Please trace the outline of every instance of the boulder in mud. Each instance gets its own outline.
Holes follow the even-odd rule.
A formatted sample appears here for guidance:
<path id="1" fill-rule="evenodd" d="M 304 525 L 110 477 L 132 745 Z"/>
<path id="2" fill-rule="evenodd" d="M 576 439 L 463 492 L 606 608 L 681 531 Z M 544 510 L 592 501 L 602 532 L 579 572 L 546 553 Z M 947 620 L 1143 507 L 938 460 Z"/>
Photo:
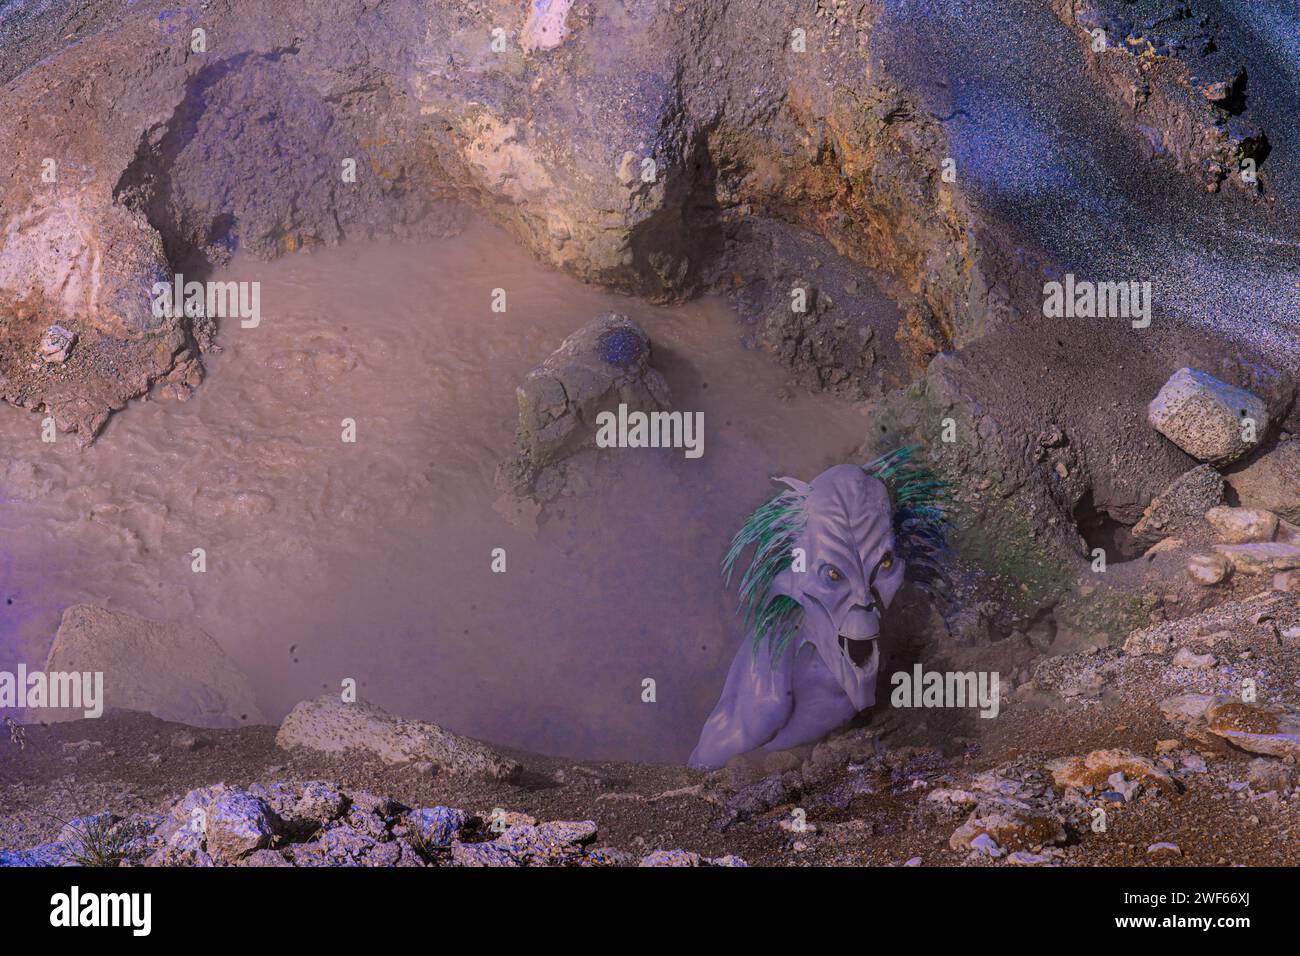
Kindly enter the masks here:
<path id="1" fill-rule="evenodd" d="M 88 605 L 75 605 L 66 609 L 45 665 L 46 672 L 103 672 L 104 707 L 146 712 L 165 720 L 212 728 L 227 728 L 263 722 L 250 683 L 210 636 L 193 625 L 158 623 L 124 613 Z M 84 716 L 81 710 L 42 711 L 43 719 L 66 720 Z"/>
<path id="2" fill-rule="evenodd" d="M 651 363 L 651 342 L 641 326 L 626 316 L 610 312 L 570 335 L 542 365 L 530 372 L 516 391 L 519 410 L 515 456 L 498 467 L 497 481 L 502 491 L 520 496 L 534 492 L 543 471 L 582 450 L 596 446 L 597 414 L 626 405 L 629 412 L 660 412 L 671 408 L 667 383 Z"/>
<path id="3" fill-rule="evenodd" d="M 1183 367 L 1173 374 L 1149 405 L 1147 416 L 1149 424 L 1188 454 L 1200 461 L 1221 464 L 1232 462 L 1256 448 L 1269 426 L 1267 403 L 1252 393 L 1224 382 L 1207 373 Z"/>
<path id="4" fill-rule="evenodd" d="M 285 718 L 276 735 L 276 743 L 285 750 L 300 747 L 325 753 L 342 753 L 350 750 L 363 751 L 389 764 L 428 761 L 444 772 L 508 780 L 520 769 L 517 762 L 494 752 L 484 744 L 452 733 L 432 723 L 393 716 L 362 699 L 348 704 L 332 693 L 298 703 Z"/>

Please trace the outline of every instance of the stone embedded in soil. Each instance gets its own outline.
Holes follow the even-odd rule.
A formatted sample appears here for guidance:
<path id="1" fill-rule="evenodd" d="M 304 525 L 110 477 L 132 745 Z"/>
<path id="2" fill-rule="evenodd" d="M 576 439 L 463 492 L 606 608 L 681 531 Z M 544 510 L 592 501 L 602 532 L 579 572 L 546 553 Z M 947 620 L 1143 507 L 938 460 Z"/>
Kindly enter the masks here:
<path id="1" fill-rule="evenodd" d="M 1107 785 L 1112 774 L 1121 773 L 1126 779 L 1154 786 L 1165 792 L 1174 792 L 1178 786 L 1169 774 L 1150 760 L 1123 749 L 1094 750 L 1087 755 L 1058 758 L 1047 762 L 1046 767 L 1051 774 L 1054 782 L 1060 788 L 1094 789 Z"/>
<path id="2" fill-rule="evenodd" d="M 1176 844 L 1169 842 L 1157 842 L 1148 846 L 1146 852 L 1151 855 L 1155 856 L 1159 855 L 1178 856 L 1182 855 L 1180 848 Z"/>
<path id="3" fill-rule="evenodd" d="M 1253 753 L 1282 758 L 1290 757 L 1300 759 L 1300 715 L 1276 704 L 1248 703 L 1232 698 L 1222 698 L 1214 702 L 1205 712 L 1206 727 L 1209 731 L 1239 748 Z"/>
<path id="4" fill-rule="evenodd" d="M 654 851 L 642 858 L 638 865 L 644 867 L 743 867 L 747 866 L 744 860 L 734 855 L 730 855 L 717 858 L 704 858 L 697 854 L 679 849 Z"/>
<path id="5" fill-rule="evenodd" d="M 1287 441 L 1280 442 L 1273 448 L 1250 462 L 1243 468 L 1228 475 L 1226 479 L 1243 506 L 1268 510 L 1291 522 L 1300 523 L 1300 438 L 1293 437 Z"/>
<path id="6" fill-rule="evenodd" d="M 1222 503 L 1224 491 L 1224 479 L 1213 466 L 1204 463 L 1186 471 L 1153 498 L 1132 530 L 1133 537 L 1146 541 L 1173 533 L 1200 521 L 1204 513 Z"/>
<path id="7" fill-rule="evenodd" d="M 1196 583 L 1203 586 L 1212 586 L 1221 583 L 1231 574 L 1233 566 L 1231 561 L 1226 556 L 1219 554 L 1195 554 L 1188 557 L 1186 564 L 1186 570 L 1189 578 Z"/>
<path id="8" fill-rule="evenodd" d="M 1148 406 L 1148 422 L 1185 452 L 1201 461 L 1217 464 L 1229 463 L 1255 449 L 1269 427 L 1268 409 L 1264 401 L 1250 392 L 1224 382 L 1204 372 L 1183 367 L 1173 374 Z M 1243 439 L 1243 423 L 1247 420 L 1253 421 L 1254 441 Z"/>
<path id="9" fill-rule="evenodd" d="M 334 694 L 326 694 L 299 703 L 284 719 L 276 736 L 276 743 L 283 748 L 303 747 L 325 753 L 342 753 L 350 750 L 363 751 L 391 764 L 427 760 L 445 772 L 508 779 L 519 770 L 518 762 L 494 752 L 485 745 L 427 722 L 396 717 L 363 700 L 347 704 Z"/>
<path id="10" fill-rule="evenodd" d="M 1172 645 L 1172 637 L 1157 625 L 1136 630 L 1127 637 L 1123 646 L 1124 653 L 1131 656 L 1140 656 L 1165 653 Z"/>
<path id="11" fill-rule="evenodd" d="M 1279 520 L 1277 515 L 1264 509 L 1218 506 L 1207 511 L 1204 516 L 1214 530 L 1218 542 L 1224 544 L 1241 544 L 1267 542 L 1272 540 L 1278 529 Z"/>
<path id="12" fill-rule="evenodd" d="M 1300 570 L 1291 570 L 1293 571 L 1279 572 L 1273 576 L 1271 584 L 1273 590 L 1290 593 L 1300 593 Z"/>
<path id="13" fill-rule="evenodd" d="M 523 865 L 541 865 L 548 866 L 573 864 L 584 852 L 583 847 L 595 839 L 597 832 L 596 822 L 589 821 L 544 823 L 534 826 L 514 826 L 509 828 L 492 842 L 493 847 Z"/>
<path id="14" fill-rule="evenodd" d="M 67 361 L 77 340 L 76 334 L 58 325 L 52 325 L 46 331 L 41 340 L 39 352 L 43 361 L 52 364 L 60 364 Z"/>
<path id="15" fill-rule="evenodd" d="M 46 672 L 103 672 L 104 706 L 147 712 L 161 719 L 203 727 L 226 728 L 263 722 L 249 682 L 211 637 L 193 625 L 156 623 L 125 613 L 87 605 L 75 605 L 66 609 L 45 663 Z M 80 709 L 45 711 L 47 720 L 79 719 L 84 714 Z"/>
<path id="16" fill-rule="evenodd" d="M 1300 569 L 1300 545 L 1285 544 L 1278 542 L 1226 545 L 1216 545 L 1214 550 L 1228 559 L 1232 564 L 1235 571 L 1244 574 L 1270 574 Z"/>
<path id="17" fill-rule="evenodd" d="M 1006 863 L 1013 866 L 1047 866 L 1052 867 L 1060 865 L 1060 858 L 1056 855 L 1062 851 L 1035 853 L 1024 851 L 1014 851 L 1007 856 Z"/>
<path id="18" fill-rule="evenodd" d="M 1253 790 L 1258 793 L 1276 792 L 1285 794 L 1294 784 L 1295 776 L 1291 768 L 1278 760 L 1265 757 L 1258 757 L 1250 761 L 1247 767 L 1247 781 Z"/>
<path id="19" fill-rule="evenodd" d="M 1217 662 L 1214 654 L 1197 654 L 1187 647 L 1181 647 L 1175 654 L 1172 662 L 1174 667 L 1202 670 L 1207 670 L 1213 668 Z"/>
<path id="20" fill-rule="evenodd" d="M 956 850 L 982 850 L 977 843 L 983 838 L 990 840 L 999 848 L 1006 850 L 1036 849 L 1048 845 L 1064 843 L 1066 835 L 1062 821 L 1052 814 L 1006 804 L 993 807 L 983 807 L 975 812 L 950 836 L 949 845 Z M 984 843 L 985 853 L 990 848 Z"/>

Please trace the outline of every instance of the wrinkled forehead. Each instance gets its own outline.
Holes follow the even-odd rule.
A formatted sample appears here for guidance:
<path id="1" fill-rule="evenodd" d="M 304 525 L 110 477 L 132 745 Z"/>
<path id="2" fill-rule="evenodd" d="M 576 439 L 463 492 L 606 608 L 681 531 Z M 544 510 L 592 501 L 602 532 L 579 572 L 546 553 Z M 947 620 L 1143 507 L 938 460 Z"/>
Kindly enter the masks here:
<path id="1" fill-rule="evenodd" d="M 870 566 L 881 550 L 892 546 L 893 537 L 891 500 L 885 485 L 856 466 L 842 465 L 828 470 L 813 480 L 807 502 L 808 521 L 804 537 L 811 556 L 839 564 L 844 571 L 856 570 L 858 565 Z"/>

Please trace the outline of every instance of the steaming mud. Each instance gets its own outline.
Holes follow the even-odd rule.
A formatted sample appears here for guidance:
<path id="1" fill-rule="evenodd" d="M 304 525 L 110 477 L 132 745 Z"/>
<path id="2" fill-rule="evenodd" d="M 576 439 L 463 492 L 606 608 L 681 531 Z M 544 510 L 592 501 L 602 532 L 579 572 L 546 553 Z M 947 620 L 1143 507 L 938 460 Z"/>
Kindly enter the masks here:
<path id="1" fill-rule="evenodd" d="M 827 397 L 785 393 L 785 373 L 767 356 L 741 346 L 742 329 L 720 299 L 663 309 L 596 291 L 540 267 L 491 226 L 473 225 L 460 237 L 417 246 L 366 245 L 293 256 L 270 265 L 239 261 L 216 279 L 261 281 L 261 326 L 224 322 L 206 382 L 189 402 L 139 402 L 114 418 L 96 446 L 82 452 L 69 437 L 42 444 L 39 415 L 0 407 L 0 658 L 40 666 L 65 607 L 77 601 L 104 605 L 159 620 L 190 620 L 210 633 L 252 680 L 262 711 L 276 720 L 295 702 L 355 676 L 364 696 L 391 710 L 499 743 L 575 756 L 682 761 L 689 752 L 742 635 L 717 565 L 743 515 L 773 492 L 769 475 L 811 476 L 851 455 L 869 424 L 864 409 Z M 607 309 L 628 313 L 647 329 L 678 408 L 705 413 L 705 455 L 689 461 L 680 450 L 620 449 L 618 479 L 570 500 L 534 534 L 512 527 L 494 509 L 493 469 L 513 442 L 516 384 L 572 331 Z M 507 573 L 491 572 L 491 551 L 506 548 Z M 508 312 L 490 311 L 494 288 L 507 290 Z M 191 571 L 193 549 L 206 550 L 207 572 Z M 341 441 L 345 418 L 356 419 L 356 444 Z M 656 702 L 642 702 L 644 679 L 656 681 Z"/>

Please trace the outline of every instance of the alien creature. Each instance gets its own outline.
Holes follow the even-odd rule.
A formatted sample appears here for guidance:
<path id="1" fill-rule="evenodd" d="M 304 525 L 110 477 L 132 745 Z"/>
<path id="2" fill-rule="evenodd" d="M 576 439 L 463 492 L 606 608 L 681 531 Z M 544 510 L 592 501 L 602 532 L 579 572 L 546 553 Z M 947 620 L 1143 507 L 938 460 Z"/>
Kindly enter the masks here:
<path id="1" fill-rule="evenodd" d="M 774 478 L 789 488 L 752 513 L 734 539 L 722 565 L 727 584 L 740 555 L 751 545 L 754 553 L 740 584 L 739 597 L 748 636 L 732 663 L 719 702 L 707 720 L 689 764 L 711 769 L 752 750 L 777 751 L 816 741 L 874 703 L 882 618 L 906 578 L 940 599 L 946 589 L 939 561 L 946 546 L 946 485 L 915 460 L 916 445 L 891 452 L 865 466 L 837 465 L 807 483 L 791 478 Z"/>

